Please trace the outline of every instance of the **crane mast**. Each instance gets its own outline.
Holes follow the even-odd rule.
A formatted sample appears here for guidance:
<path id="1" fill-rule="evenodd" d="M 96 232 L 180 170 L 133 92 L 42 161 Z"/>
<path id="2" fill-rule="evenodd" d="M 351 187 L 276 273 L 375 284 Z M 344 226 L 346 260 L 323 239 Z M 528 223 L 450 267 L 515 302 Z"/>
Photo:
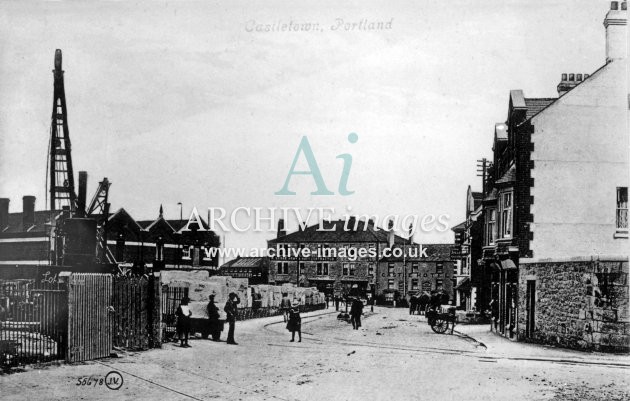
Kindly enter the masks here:
<path id="1" fill-rule="evenodd" d="M 50 211 L 62 210 L 64 206 L 68 206 L 71 212 L 75 212 L 77 205 L 77 197 L 75 191 L 74 178 L 71 154 L 71 144 L 69 134 L 64 84 L 64 72 L 62 69 L 62 52 L 58 48 L 55 53 L 54 68 L 54 91 L 53 106 L 51 120 L 51 134 L 49 154 L 49 173 Z"/>

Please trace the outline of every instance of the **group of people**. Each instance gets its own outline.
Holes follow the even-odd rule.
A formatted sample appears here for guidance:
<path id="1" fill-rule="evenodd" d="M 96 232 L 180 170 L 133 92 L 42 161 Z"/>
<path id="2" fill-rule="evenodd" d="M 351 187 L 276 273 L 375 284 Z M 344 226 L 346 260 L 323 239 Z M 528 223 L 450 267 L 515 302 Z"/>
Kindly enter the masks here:
<path id="1" fill-rule="evenodd" d="M 286 325 L 286 329 L 292 333 L 290 342 L 294 342 L 296 333 L 298 334 L 298 342 L 302 342 L 301 329 L 302 320 L 300 314 L 300 302 L 296 299 L 290 300 L 287 293 L 283 293 L 283 297 L 280 305 Z M 191 328 L 191 322 L 192 312 L 189 306 L 190 299 L 186 296 L 182 298 L 176 312 L 177 322 L 177 334 L 180 341 L 180 346 L 186 348 L 190 347 L 188 341 Z M 220 336 L 223 329 L 223 322 L 220 318 L 220 313 L 215 301 L 215 295 L 211 294 L 206 308 L 208 323 L 208 332 L 213 341 L 220 341 Z M 240 303 L 240 299 L 236 293 L 230 293 L 224 308 L 226 315 L 226 321 L 229 326 L 226 344 L 238 345 L 234 338 L 238 304 Z M 346 297 L 344 300 L 346 305 L 350 305 L 350 319 L 354 330 L 358 330 L 361 326 L 361 318 L 364 306 L 362 300 L 357 297 Z M 343 297 L 335 297 L 336 306 L 338 311 L 340 301 Z"/>
<path id="2" fill-rule="evenodd" d="M 177 334 L 180 341 L 180 346 L 186 348 L 190 347 L 188 341 L 191 328 L 191 320 L 192 312 L 189 307 L 190 299 L 185 295 L 182 299 L 176 312 L 177 322 Z M 215 295 L 211 294 L 207 305 L 208 329 L 213 341 L 220 341 L 220 335 L 223 329 L 223 323 L 220 319 L 220 315 L 219 310 L 214 301 Z M 234 338 L 235 330 L 235 323 L 237 315 L 237 306 L 240 302 L 238 295 L 232 292 L 229 296 L 224 308 L 226 315 L 226 321 L 229 326 L 226 344 L 237 345 Z"/>

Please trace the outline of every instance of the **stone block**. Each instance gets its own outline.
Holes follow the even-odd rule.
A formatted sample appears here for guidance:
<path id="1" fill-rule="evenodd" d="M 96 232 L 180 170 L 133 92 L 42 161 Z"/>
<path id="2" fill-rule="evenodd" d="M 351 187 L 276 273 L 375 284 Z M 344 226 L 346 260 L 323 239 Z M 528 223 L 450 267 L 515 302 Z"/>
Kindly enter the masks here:
<path id="1" fill-rule="evenodd" d="M 609 345 L 613 347 L 620 348 L 626 348 L 630 347 L 630 336 L 628 335 L 619 335 L 611 334 L 609 337 Z"/>
<path id="2" fill-rule="evenodd" d="M 602 312 L 602 316 L 601 320 L 607 322 L 616 322 L 617 320 L 617 310 L 605 310 Z"/>

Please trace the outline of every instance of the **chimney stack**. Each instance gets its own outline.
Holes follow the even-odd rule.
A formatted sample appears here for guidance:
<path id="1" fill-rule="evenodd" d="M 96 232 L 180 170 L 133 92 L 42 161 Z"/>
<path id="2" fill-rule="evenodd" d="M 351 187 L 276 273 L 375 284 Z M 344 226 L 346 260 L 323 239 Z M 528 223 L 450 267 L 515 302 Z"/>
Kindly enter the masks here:
<path id="1" fill-rule="evenodd" d="M 606 62 L 609 62 L 615 59 L 625 59 L 627 56 L 627 2 L 612 1 L 610 9 L 607 14 L 603 23 L 606 30 Z"/>
<path id="2" fill-rule="evenodd" d="M 9 207 L 10 199 L 8 198 L 0 198 L 0 232 L 1 232 L 9 225 L 8 221 Z"/>
<path id="3" fill-rule="evenodd" d="M 393 221 L 390 220 L 388 224 L 388 247 L 391 248 L 394 246 L 395 239 L 394 226 Z"/>
<path id="4" fill-rule="evenodd" d="M 285 236 L 286 236 L 286 232 L 284 224 L 284 219 L 279 219 L 278 223 L 277 234 L 277 238 L 279 238 Z"/>
<path id="5" fill-rule="evenodd" d="M 588 78 L 590 74 L 576 74 L 570 73 L 572 74 L 563 73 L 561 76 L 561 81 L 557 87 L 558 94 L 560 97 Z"/>
<path id="6" fill-rule="evenodd" d="M 26 231 L 35 224 L 35 203 L 36 197 L 28 195 L 23 197 L 23 211 L 22 215 L 23 225 L 23 231 Z"/>
<path id="7" fill-rule="evenodd" d="M 85 217 L 86 209 L 86 203 L 87 181 L 87 172 L 83 171 L 79 171 L 79 185 L 78 190 L 77 209 L 77 217 Z"/>

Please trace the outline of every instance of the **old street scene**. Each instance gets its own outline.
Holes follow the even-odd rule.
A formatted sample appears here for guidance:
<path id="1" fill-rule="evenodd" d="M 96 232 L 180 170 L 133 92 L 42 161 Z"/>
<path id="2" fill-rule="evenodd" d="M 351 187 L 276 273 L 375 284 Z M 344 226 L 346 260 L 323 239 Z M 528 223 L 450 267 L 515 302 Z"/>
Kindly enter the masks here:
<path id="1" fill-rule="evenodd" d="M 630 138 L 627 51 L 627 1 L 462 1 L 306 3 L 238 1 L 232 2 L 2 3 L 0 14 L 0 400 L 80 399 L 271 400 L 630 400 L 630 326 L 628 208 Z"/>

